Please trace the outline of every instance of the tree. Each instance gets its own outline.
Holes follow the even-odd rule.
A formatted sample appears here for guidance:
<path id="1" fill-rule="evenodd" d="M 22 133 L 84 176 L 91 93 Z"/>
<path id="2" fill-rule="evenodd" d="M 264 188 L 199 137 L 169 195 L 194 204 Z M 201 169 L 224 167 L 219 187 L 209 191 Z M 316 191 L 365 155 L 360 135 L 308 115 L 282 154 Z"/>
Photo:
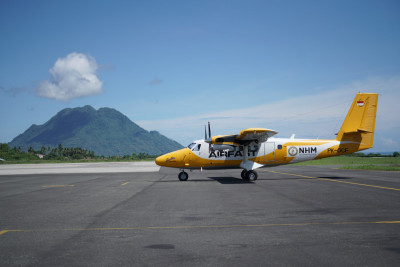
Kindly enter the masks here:
<path id="1" fill-rule="evenodd" d="M 3 152 L 9 152 L 10 148 L 8 144 L 6 143 L 1 143 L 0 146 L 0 151 Z"/>
<path id="2" fill-rule="evenodd" d="M 63 148 L 62 144 L 59 144 L 58 147 L 58 152 L 59 156 L 62 156 L 63 154 Z"/>

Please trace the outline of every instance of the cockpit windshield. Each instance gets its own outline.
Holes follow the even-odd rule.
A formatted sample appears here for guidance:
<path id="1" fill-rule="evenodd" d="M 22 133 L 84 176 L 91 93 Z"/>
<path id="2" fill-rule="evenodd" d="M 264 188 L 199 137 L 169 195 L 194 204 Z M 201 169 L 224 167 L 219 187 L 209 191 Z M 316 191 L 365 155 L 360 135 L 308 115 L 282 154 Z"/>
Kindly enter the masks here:
<path id="1" fill-rule="evenodd" d="M 196 144 L 197 143 L 192 143 L 187 147 L 190 149 L 192 149 Z"/>

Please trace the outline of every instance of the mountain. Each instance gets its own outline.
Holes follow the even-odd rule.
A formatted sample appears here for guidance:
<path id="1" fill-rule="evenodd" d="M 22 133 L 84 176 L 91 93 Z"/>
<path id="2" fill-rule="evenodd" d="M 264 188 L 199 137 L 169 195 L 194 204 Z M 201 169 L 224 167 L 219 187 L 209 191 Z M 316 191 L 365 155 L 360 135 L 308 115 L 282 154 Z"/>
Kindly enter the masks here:
<path id="1" fill-rule="evenodd" d="M 33 125 L 24 132 L 12 140 L 9 144 L 12 147 L 21 147 L 21 149 L 26 150 L 30 147 L 38 151 L 42 146 L 46 147 L 55 147 L 61 144 L 65 147 L 80 147 L 89 150 L 94 151 L 96 155 L 102 155 L 106 156 L 117 155 L 132 155 L 132 153 L 145 153 L 153 155 L 163 154 L 183 147 L 182 145 L 162 135 L 156 131 L 147 131 L 137 125 L 117 110 L 109 108 L 101 108 L 97 110 L 88 105 L 83 107 L 63 109 L 54 116 L 48 121 L 42 125 Z"/>

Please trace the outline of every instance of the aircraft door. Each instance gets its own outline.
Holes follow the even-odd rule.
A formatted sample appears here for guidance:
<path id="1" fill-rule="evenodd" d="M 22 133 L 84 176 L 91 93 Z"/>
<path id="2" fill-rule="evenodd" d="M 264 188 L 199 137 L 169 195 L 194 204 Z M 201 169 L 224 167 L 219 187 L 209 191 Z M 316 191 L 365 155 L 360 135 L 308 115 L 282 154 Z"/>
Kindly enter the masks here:
<path id="1" fill-rule="evenodd" d="M 269 163 L 275 161 L 275 142 L 264 142 L 264 161 L 265 163 Z"/>

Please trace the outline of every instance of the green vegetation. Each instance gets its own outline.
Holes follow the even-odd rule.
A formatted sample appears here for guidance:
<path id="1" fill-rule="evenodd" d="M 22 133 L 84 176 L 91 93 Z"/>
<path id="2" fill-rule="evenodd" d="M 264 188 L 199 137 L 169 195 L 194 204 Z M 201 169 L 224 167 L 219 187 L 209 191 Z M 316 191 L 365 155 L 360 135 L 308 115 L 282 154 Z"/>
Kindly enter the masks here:
<path id="1" fill-rule="evenodd" d="M 398 152 L 394 152 L 391 154 L 372 153 L 365 154 L 361 152 L 357 152 L 359 153 L 354 153 L 349 155 L 345 155 L 345 156 L 349 157 L 400 157 L 400 153 Z"/>
<path id="2" fill-rule="evenodd" d="M 1 143 L 0 146 L 0 158 L 7 161 L 25 161 L 25 162 L 38 159 L 38 156 L 31 154 L 26 153 L 15 147 L 11 149 L 10 148 L 8 144 L 5 144 Z M 2 161 L 0 161 L 0 162 L 4 162 Z"/>
<path id="3" fill-rule="evenodd" d="M 346 155 L 315 160 L 297 163 L 292 165 L 305 166 L 328 165 L 345 165 L 339 168 L 342 169 L 370 170 L 393 171 L 400 171 L 400 153 L 396 152 L 390 155 L 382 155 L 378 153 L 371 153 L 367 154 L 359 153 L 355 153 L 350 155 Z"/>
<path id="4" fill-rule="evenodd" d="M 0 158 L 6 161 L 0 161 L 0 162 L 5 164 L 28 163 L 54 163 L 77 162 L 100 162 L 109 161 L 113 162 L 118 161 L 129 161 L 150 160 L 154 160 L 156 156 L 145 153 L 141 153 L 137 154 L 133 153 L 131 155 L 119 156 L 111 156 L 107 157 L 101 156 L 96 156 L 94 152 L 77 147 L 73 148 L 64 147 L 60 144 L 55 148 L 46 147 L 42 146 L 40 150 L 35 151 L 32 147 L 28 147 L 28 152 L 21 151 L 21 149 L 16 147 L 12 148 L 7 144 L 3 143 L 0 143 Z"/>
<path id="5" fill-rule="evenodd" d="M 368 164 L 400 164 L 400 157 L 380 157 L 382 158 L 374 157 L 368 157 L 348 156 L 336 156 L 338 157 L 333 157 L 303 162 L 293 164 L 296 165 L 304 166 L 319 165 L 352 165 L 357 164 L 355 165 Z"/>
<path id="6" fill-rule="evenodd" d="M 339 169 L 345 169 L 362 170 L 369 170 L 388 171 L 400 171 L 400 164 L 398 165 L 389 165 L 385 166 L 379 165 L 370 164 L 368 165 L 364 165 L 348 166 L 344 166 Z"/>

